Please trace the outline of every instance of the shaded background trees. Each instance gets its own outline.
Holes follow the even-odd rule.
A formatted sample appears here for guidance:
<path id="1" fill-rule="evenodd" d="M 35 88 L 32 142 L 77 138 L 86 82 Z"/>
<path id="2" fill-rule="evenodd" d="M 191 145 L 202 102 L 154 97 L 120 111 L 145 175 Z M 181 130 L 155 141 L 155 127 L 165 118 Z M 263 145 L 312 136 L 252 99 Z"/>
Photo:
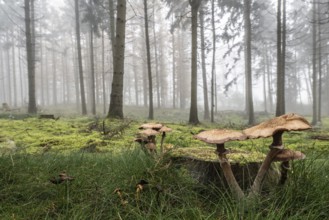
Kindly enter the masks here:
<path id="1" fill-rule="evenodd" d="M 298 0 L 290 1 L 266 1 L 262 0 L 228 1 L 192 1 L 154 0 L 150 1 L 138 0 L 129 3 L 126 8 L 127 22 L 122 22 L 125 32 L 118 28 L 119 5 L 116 1 L 98 0 L 89 0 L 79 1 L 76 9 L 74 0 L 50 1 L 31 0 L 27 1 L 0 1 L 0 88 L 0 101 L 13 107 L 19 106 L 34 114 L 38 110 L 62 109 L 70 107 L 71 112 L 111 115 L 117 117 L 124 117 L 125 107 L 133 106 L 139 108 L 154 109 L 153 118 L 157 118 L 158 110 L 176 108 L 186 113 L 186 121 L 197 124 L 202 114 L 204 119 L 219 122 L 222 110 L 238 110 L 244 113 L 248 124 L 254 123 L 253 111 L 262 111 L 278 115 L 291 111 L 313 115 L 313 124 L 320 122 L 323 115 L 327 115 L 329 89 L 327 41 L 328 37 L 328 5 L 325 0 L 308 2 Z M 24 3 L 30 5 L 29 19 L 25 19 Z M 36 75 L 33 80 L 33 67 Z M 26 27 L 25 21 L 30 22 Z"/>

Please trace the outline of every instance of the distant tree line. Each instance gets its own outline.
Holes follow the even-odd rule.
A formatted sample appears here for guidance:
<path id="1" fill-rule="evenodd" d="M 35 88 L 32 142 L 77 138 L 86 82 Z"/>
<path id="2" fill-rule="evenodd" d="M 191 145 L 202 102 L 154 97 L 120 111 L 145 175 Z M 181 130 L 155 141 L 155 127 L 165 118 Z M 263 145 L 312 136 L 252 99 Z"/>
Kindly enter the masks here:
<path id="1" fill-rule="evenodd" d="M 26 106 L 29 113 L 37 113 L 39 107 L 76 105 L 76 111 L 82 114 L 105 114 L 109 117 L 124 118 L 123 105 L 148 107 L 148 119 L 154 119 L 157 108 L 176 108 L 189 109 L 189 122 L 193 124 L 199 123 L 200 109 L 204 120 L 215 121 L 218 110 L 222 109 L 230 103 L 241 102 L 234 99 L 236 93 L 243 97 L 243 103 L 236 103 L 245 113 L 249 124 L 255 123 L 255 102 L 258 110 L 281 115 L 289 111 L 301 111 L 312 114 L 312 124 L 321 123 L 321 116 L 329 114 L 329 73 L 328 41 L 329 3 L 324 0 L 301 1 L 231 0 L 138 0 L 130 2 L 123 0 L 65 0 L 63 6 L 57 7 L 53 1 L 39 0 L 0 1 L 0 101 L 5 102 L 12 106 Z"/>

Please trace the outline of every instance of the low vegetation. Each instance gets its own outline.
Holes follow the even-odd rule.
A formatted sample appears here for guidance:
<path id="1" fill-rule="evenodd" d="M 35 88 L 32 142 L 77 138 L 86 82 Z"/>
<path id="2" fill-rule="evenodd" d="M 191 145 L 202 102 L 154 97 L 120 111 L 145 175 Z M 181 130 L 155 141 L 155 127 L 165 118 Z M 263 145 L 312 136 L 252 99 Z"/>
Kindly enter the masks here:
<path id="1" fill-rule="evenodd" d="M 193 135 L 207 129 L 218 128 L 228 125 L 236 129 L 244 128 L 242 118 L 235 116 L 219 125 L 203 124 L 194 127 L 182 123 L 162 122 L 173 130 L 167 134 L 164 146 L 165 154 L 150 155 L 143 151 L 138 143 L 134 142 L 139 126 L 146 121 L 127 120 L 123 121 L 86 118 L 74 118 L 62 117 L 58 120 L 25 117 L 14 119 L 3 116 L 0 120 L 0 219 L 242 219 L 327 219 L 329 215 L 328 157 L 329 153 L 328 143 L 325 137 L 329 137 L 329 120 L 324 118 L 323 127 L 304 132 L 292 132 L 283 134 L 286 148 L 300 150 L 307 155 L 306 160 L 296 161 L 292 164 L 288 180 L 284 186 L 274 186 L 271 190 L 267 188 L 253 206 L 241 209 L 241 204 L 236 203 L 229 190 L 215 184 L 198 182 L 186 167 L 176 164 L 170 159 L 170 154 L 190 152 L 192 157 L 201 155 L 197 151 L 205 150 L 202 156 L 210 160 L 217 160 L 211 153 L 215 148 L 194 139 Z M 267 146 L 273 141 L 269 138 L 227 143 L 226 148 L 241 152 L 253 151 L 253 154 L 242 154 L 233 159 L 246 162 L 256 160 L 269 150 Z M 50 180 L 58 178 L 63 171 L 74 180 L 66 180 L 57 184 Z M 138 191 L 136 186 L 142 179 L 148 182 Z M 157 141 L 159 148 L 161 136 L 159 134 Z M 192 152 L 188 149 L 199 149 Z"/>

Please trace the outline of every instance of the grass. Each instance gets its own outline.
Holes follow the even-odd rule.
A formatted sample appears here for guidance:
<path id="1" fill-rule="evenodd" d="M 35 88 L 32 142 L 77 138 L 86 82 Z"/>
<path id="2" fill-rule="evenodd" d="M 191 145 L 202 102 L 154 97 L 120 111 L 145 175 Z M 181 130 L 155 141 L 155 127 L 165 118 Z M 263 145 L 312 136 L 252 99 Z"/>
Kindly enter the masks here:
<path id="1" fill-rule="evenodd" d="M 213 184 L 203 185 L 192 178 L 188 170 L 171 162 L 167 156 L 152 156 L 145 154 L 133 140 L 142 121 L 123 121 L 113 120 L 104 122 L 100 119 L 82 118 L 62 118 L 57 121 L 32 118 L 22 118 L 18 120 L 0 119 L 0 219 L 329 219 L 329 181 L 328 142 L 310 138 L 319 135 L 328 135 L 329 130 L 326 126 L 328 120 L 324 121 L 323 129 L 306 132 L 291 132 L 284 135 L 286 147 L 301 150 L 307 154 L 307 160 L 294 162 L 286 185 L 275 187 L 265 192 L 254 205 L 241 213 L 241 208 L 232 198 L 230 192 Z M 183 123 L 165 123 L 174 130 L 167 135 L 165 142 L 180 150 L 207 147 L 204 143 L 194 140 L 193 135 L 201 131 L 230 124 L 232 128 L 241 129 L 243 124 L 235 124 L 229 120 L 220 125 L 204 124 L 192 127 Z M 229 149 L 258 151 L 266 154 L 270 139 L 257 139 L 246 141 L 227 143 Z M 73 181 L 54 184 L 48 180 L 64 171 L 75 178 Z M 141 192 L 140 199 L 136 199 L 136 185 L 142 178 L 150 183 Z M 122 191 L 123 200 L 128 203 L 124 206 L 119 196 L 113 191 L 119 187 Z M 244 120 L 235 115 L 232 121 Z M 208 146 L 209 152 L 213 149 Z M 15 143 L 15 149 L 11 144 Z"/>

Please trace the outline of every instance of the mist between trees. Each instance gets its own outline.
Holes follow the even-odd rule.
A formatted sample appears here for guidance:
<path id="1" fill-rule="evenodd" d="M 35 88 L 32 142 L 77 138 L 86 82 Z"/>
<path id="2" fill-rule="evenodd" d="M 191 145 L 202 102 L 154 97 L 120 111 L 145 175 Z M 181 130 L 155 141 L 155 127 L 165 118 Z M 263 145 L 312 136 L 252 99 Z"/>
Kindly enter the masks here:
<path id="1" fill-rule="evenodd" d="M 243 0 L 136 0 L 132 1 L 120 0 L 14 0 L 8 1 L 0 0 L 0 101 L 13 109 L 18 108 L 25 112 L 34 113 L 60 108 L 71 108 L 73 112 L 84 114 L 103 114 L 108 116 L 123 118 L 123 106 L 138 106 L 148 109 L 148 119 L 154 119 L 154 111 L 161 108 L 189 110 L 189 123 L 199 123 L 200 112 L 204 119 L 214 121 L 216 113 L 223 110 L 237 110 L 247 113 L 249 125 L 254 123 L 254 111 L 262 111 L 279 115 L 292 111 L 312 116 L 313 125 L 321 120 L 321 116 L 329 114 L 328 40 L 329 2 L 324 0 L 312 0 L 308 1 L 296 0 L 289 1 Z"/>

